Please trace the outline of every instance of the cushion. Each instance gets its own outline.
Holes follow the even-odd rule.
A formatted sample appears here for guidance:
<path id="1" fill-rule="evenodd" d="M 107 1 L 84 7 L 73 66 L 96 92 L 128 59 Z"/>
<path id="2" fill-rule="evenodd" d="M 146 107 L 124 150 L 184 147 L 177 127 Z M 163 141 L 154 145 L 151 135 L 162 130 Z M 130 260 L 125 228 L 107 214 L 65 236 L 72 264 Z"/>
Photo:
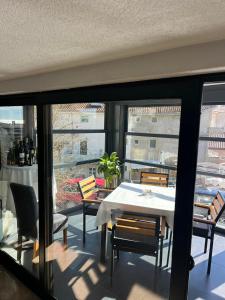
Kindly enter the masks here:
<path id="1" fill-rule="evenodd" d="M 53 233 L 55 233 L 64 229 L 68 227 L 68 219 L 65 215 L 56 213 L 57 214 L 53 214 Z"/>

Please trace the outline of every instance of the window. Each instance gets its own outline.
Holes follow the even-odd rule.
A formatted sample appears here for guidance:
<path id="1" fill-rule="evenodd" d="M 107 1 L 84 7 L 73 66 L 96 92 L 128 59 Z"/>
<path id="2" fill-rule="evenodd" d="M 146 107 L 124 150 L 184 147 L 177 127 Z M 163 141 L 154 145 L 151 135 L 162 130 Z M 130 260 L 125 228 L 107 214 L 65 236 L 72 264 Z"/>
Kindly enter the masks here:
<path id="1" fill-rule="evenodd" d="M 83 155 L 87 155 L 87 141 L 85 140 L 83 141 L 81 141 L 80 144 L 80 154 Z"/>
<path id="2" fill-rule="evenodd" d="M 156 148 L 156 140 L 150 140 L 150 148 Z"/>
<path id="3" fill-rule="evenodd" d="M 76 193 L 72 196 L 69 192 L 65 193 L 64 188 L 65 186 L 69 185 L 69 189 L 75 190 L 77 186 L 77 180 L 81 178 L 85 178 L 92 174 L 96 175 L 97 165 L 97 161 L 99 158 L 105 151 L 105 130 L 104 126 L 105 112 L 105 104 L 99 103 L 74 103 L 70 104 L 58 104 L 52 106 L 53 148 L 53 163 L 57 186 L 56 212 L 79 205 L 80 205 L 80 199 Z"/>
<path id="4" fill-rule="evenodd" d="M 88 116 L 81 116 L 81 123 L 88 123 L 89 119 L 88 120 Z"/>
<path id="5" fill-rule="evenodd" d="M 134 107 L 128 107 L 128 132 L 138 132 L 142 133 L 161 134 L 168 134 L 179 135 L 180 119 L 180 105 L 173 105 L 169 106 L 156 106 Z M 139 117 L 140 121 L 138 122 L 134 121 Z"/>
<path id="6" fill-rule="evenodd" d="M 138 123 L 142 120 L 141 119 L 140 117 L 136 117 L 135 120 L 136 123 Z"/>
<path id="7" fill-rule="evenodd" d="M 169 173 L 169 184 L 174 186 L 176 183 L 176 175 L 177 161 L 179 134 L 181 105 L 156 106 L 146 106 L 128 107 L 128 131 L 126 134 L 126 150 L 124 174 L 125 180 L 131 180 L 139 183 L 141 170 L 146 171 L 154 172 Z M 136 120 L 140 116 L 140 120 L 137 124 Z"/>
<path id="8" fill-rule="evenodd" d="M 201 111 L 200 132 L 198 152 L 197 174 L 195 188 L 196 193 L 197 201 L 204 202 L 211 202 L 218 190 L 224 195 L 225 195 L 225 124 L 225 105 L 203 105 Z M 218 225 L 225 228 L 225 213 L 219 221 Z"/>
<path id="9" fill-rule="evenodd" d="M 25 128 L 23 112 L 24 112 L 25 107 L 19 106 L 12 107 L 4 106 L 5 107 L 0 107 L 0 145 L 2 138 L 4 141 L 4 136 L 8 135 L 8 139 L 9 137 L 13 140 L 14 139 L 21 139 L 21 138 L 24 134 L 23 130 L 28 128 L 27 127 Z"/>
<path id="10" fill-rule="evenodd" d="M 89 168 L 89 176 L 94 175 L 96 178 L 96 168 Z"/>

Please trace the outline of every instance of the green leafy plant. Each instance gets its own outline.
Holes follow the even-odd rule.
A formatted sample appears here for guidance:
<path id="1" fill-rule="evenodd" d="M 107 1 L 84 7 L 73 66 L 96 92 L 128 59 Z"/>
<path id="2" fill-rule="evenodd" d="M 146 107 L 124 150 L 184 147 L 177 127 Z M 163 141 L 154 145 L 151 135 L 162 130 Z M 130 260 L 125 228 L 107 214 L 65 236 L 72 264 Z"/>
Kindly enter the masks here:
<path id="1" fill-rule="evenodd" d="M 110 155 L 107 153 L 106 153 L 100 158 L 97 170 L 99 174 L 103 173 L 104 174 L 105 182 L 105 187 L 108 188 L 113 187 L 114 184 L 117 179 L 121 177 L 120 161 L 118 156 L 116 152 L 112 152 Z"/>

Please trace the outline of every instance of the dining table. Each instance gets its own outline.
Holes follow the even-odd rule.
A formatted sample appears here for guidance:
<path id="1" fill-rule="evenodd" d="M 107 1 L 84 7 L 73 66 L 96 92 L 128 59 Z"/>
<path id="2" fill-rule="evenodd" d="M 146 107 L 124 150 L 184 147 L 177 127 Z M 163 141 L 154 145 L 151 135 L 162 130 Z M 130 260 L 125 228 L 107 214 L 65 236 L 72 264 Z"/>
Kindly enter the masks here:
<path id="1" fill-rule="evenodd" d="M 173 229 L 173 225 L 175 206 L 175 192 L 176 192 L 174 187 L 170 187 L 154 186 L 135 183 L 123 182 L 102 201 L 99 207 L 96 218 L 96 226 L 102 226 L 101 235 L 101 247 L 100 258 L 101 262 L 105 262 L 106 258 L 107 244 L 107 226 L 108 222 L 114 223 L 116 221 L 112 219 L 112 211 L 116 211 L 121 213 L 124 211 L 155 215 L 165 217 L 166 222 L 171 229 Z"/>

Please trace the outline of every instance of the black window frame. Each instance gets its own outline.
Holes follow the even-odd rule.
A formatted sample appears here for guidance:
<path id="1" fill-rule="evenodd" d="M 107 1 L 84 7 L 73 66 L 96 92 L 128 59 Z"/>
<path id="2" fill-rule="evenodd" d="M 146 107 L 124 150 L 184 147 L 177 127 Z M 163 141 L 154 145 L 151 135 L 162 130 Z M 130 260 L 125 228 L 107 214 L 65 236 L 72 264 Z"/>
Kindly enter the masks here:
<path id="1" fill-rule="evenodd" d="M 182 104 L 179 147 L 178 174 L 176 206 L 174 224 L 174 235 L 173 258 L 171 280 L 170 299 L 176 300 L 186 299 L 188 290 L 189 258 L 191 242 L 191 235 L 195 178 L 196 172 L 199 124 L 202 94 L 202 89 L 204 82 L 225 82 L 225 73 L 196 75 L 192 76 L 128 83 L 86 87 L 71 89 L 15 95 L 4 95 L 0 96 L 0 102 L 2 106 L 33 105 L 38 105 L 38 133 L 40 140 L 45 137 L 41 144 L 39 152 L 40 157 L 45 158 L 40 162 L 39 169 L 39 192 L 41 196 L 39 200 L 40 205 L 44 210 L 40 216 L 40 269 L 46 268 L 46 263 L 43 259 L 45 254 L 44 250 L 49 236 L 51 234 L 49 230 L 51 221 L 52 206 L 51 187 L 51 157 L 48 157 L 49 147 L 49 143 L 46 137 L 49 137 L 49 117 L 48 107 L 52 104 L 67 103 L 70 98 L 70 103 L 93 102 L 95 98 L 100 102 L 108 101 L 109 105 L 118 103 L 118 98 L 120 105 L 143 99 L 152 99 L 157 98 L 161 99 L 172 98 L 177 98 L 182 99 Z M 125 132 L 125 126 L 118 132 L 113 132 L 109 125 L 106 139 L 108 148 L 112 150 L 113 140 L 108 137 L 115 136 L 114 141 L 119 141 L 118 148 L 120 155 L 124 154 L 124 145 L 121 145 L 120 138 Z M 45 276 L 45 272 L 41 272 L 43 280 L 42 281 L 44 287 L 49 287 L 47 285 L 51 278 Z M 185 144 L 190 143 L 190 148 L 191 155 L 186 159 L 186 153 Z M 115 113 L 111 114 L 107 121 L 108 126 L 115 118 Z M 120 116 L 126 118 L 123 110 L 120 110 Z M 183 175 L 182 179 L 185 184 L 178 178 Z M 185 210 L 185 215 L 180 213 Z M 190 124 L 189 116 L 192 116 Z"/>

